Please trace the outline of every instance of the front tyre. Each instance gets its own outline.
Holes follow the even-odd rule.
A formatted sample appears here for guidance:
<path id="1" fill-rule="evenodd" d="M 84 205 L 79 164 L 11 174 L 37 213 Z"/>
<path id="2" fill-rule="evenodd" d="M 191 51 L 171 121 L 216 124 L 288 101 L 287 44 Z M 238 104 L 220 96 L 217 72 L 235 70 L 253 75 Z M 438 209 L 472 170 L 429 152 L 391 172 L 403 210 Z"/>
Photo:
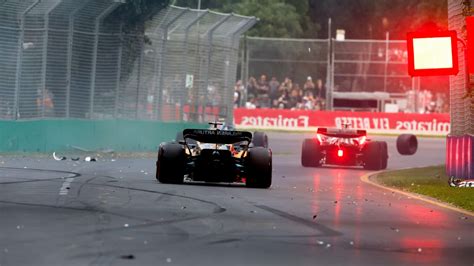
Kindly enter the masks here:
<path id="1" fill-rule="evenodd" d="M 270 188 L 272 181 L 272 155 L 270 150 L 262 147 L 257 147 L 249 149 L 246 159 L 246 165 L 248 174 L 246 180 L 246 186 L 252 188 Z"/>
<path id="2" fill-rule="evenodd" d="M 259 147 L 268 148 L 268 137 L 266 133 L 257 131 L 253 133 L 252 140 L 254 147 Z"/>

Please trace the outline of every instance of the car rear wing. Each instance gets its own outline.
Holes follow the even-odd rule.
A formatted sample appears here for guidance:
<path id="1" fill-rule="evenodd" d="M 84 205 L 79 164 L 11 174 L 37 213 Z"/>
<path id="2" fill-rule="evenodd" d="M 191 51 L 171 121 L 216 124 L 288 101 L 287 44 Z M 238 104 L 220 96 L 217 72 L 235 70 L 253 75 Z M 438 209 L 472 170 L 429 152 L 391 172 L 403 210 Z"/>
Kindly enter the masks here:
<path id="1" fill-rule="evenodd" d="M 252 133 L 245 131 L 239 131 L 219 130 L 197 129 L 185 129 L 183 132 L 184 139 L 193 139 L 200 142 L 206 143 L 227 144 L 231 144 L 236 143 L 242 141 L 247 141 L 250 143 L 252 139 Z"/>
<path id="2" fill-rule="evenodd" d="M 349 129 L 329 128 L 318 128 L 317 130 L 317 134 L 321 134 L 330 137 L 351 138 L 357 138 L 362 137 L 367 135 L 367 131 L 365 130 Z"/>

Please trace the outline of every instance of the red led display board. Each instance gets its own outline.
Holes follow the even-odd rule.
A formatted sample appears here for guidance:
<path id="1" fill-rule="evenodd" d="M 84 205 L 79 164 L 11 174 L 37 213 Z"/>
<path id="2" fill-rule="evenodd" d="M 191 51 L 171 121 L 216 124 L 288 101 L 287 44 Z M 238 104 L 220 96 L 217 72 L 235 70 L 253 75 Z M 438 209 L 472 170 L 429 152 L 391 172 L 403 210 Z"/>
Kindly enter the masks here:
<path id="1" fill-rule="evenodd" d="M 428 32 L 411 32 L 407 34 L 408 69 L 409 74 L 412 76 L 430 76 L 455 75 L 459 72 L 458 61 L 457 36 L 455 31 L 440 31 Z"/>

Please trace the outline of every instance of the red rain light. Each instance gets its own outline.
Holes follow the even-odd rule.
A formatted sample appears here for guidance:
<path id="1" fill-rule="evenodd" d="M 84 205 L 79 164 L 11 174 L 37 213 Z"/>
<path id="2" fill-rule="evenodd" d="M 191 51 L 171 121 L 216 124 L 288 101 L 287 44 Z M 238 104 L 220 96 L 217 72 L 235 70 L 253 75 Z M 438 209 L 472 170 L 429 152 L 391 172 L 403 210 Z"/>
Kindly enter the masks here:
<path id="1" fill-rule="evenodd" d="M 339 149 L 337 153 L 338 157 L 343 157 L 343 150 L 341 149 Z"/>
<path id="2" fill-rule="evenodd" d="M 457 36 L 455 31 L 434 31 L 432 32 L 411 32 L 407 34 L 408 69 L 409 74 L 412 76 L 430 76 L 451 75 L 455 75 L 459 72 L 458 61 Z"/>

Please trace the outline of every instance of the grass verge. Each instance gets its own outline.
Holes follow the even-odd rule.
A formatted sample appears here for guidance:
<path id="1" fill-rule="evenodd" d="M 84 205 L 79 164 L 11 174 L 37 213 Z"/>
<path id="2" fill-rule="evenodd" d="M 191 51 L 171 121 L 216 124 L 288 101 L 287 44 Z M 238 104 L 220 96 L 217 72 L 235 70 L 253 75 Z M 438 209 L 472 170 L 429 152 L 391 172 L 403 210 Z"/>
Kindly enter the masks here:
<path id="1" fill-rule="evenodd" d="M 448 177 L 445 173 L 445 168 L 444 164 L 439 166 L 435 166 L 385 172 L 377 175 L 374 180 L 379 183 L 391 187 L 428 196 L 436 199 L 470 211 L 474 211 L 474 188 L 453 188 L 448 185 Z"/>

